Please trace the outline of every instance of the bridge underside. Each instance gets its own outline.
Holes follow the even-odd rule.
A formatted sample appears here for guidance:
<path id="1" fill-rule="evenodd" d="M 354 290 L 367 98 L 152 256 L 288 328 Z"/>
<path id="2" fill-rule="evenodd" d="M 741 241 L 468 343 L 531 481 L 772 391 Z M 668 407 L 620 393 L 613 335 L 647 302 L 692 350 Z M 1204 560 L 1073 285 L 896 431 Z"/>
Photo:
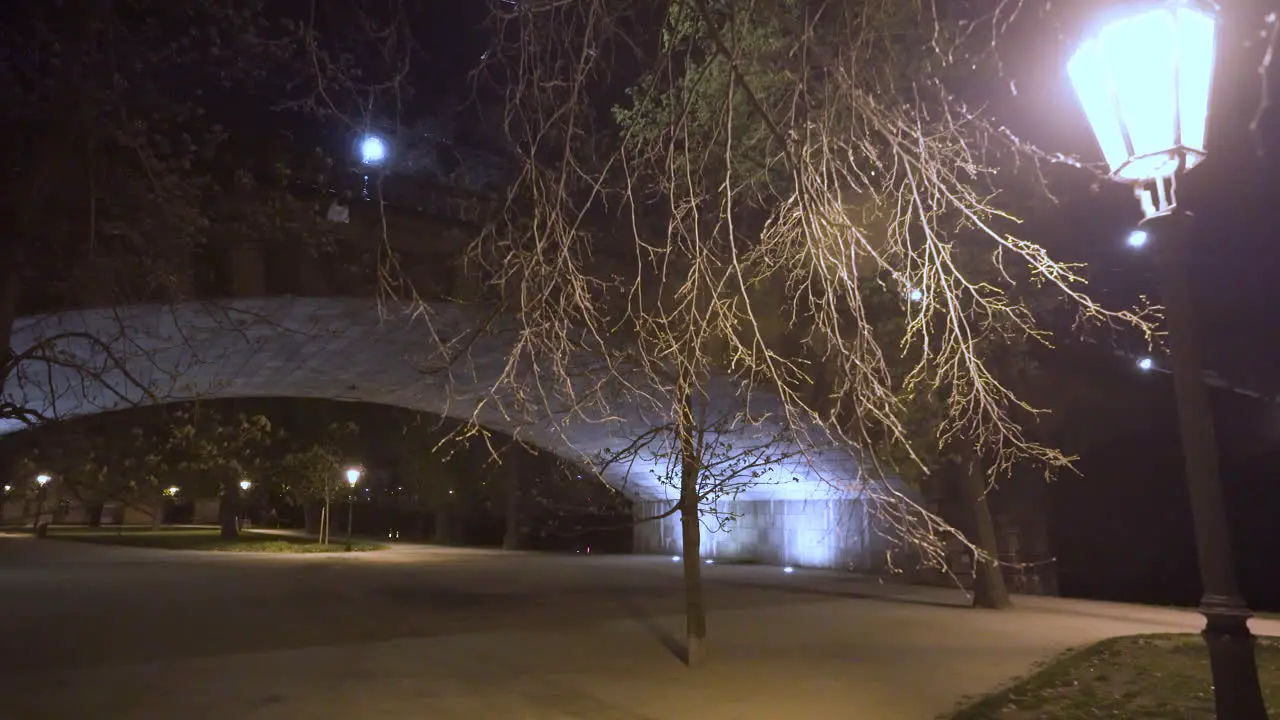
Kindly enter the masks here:
<path id="1" fill-rule="evenodd" d="M 590 411 L 547 408 L 545 402 L 534 411 L 514 395 L 493 389 L 509 360 L 515 329 L 492 323 L 484 333 L 475 334 L 480 319 L 474 309 L 455 304 L 433 304 L 427 316 L 381 310 L 370 299 L 282 297 L 76 311 L 24 318 L 15 325 L 12 346 L 16 352 L 57 358 L 57 362 L 25 361 L 5 385 L 7 400 L 55 419 L 155 403 L 231 397 L 301 397 L 370 402 L 402 407 L 478 423 L 575 461 L 601 468 L 602 479 L 634 500 L 637 519 L 668 511 L 677 495 L 662 447 L 624 462 L 602 466 L 599 460 L 668 421 L 662 408 L 629 403 L 592 416 Z M 829 447 L 790 453 L 790 460 L 767 467 L 755 485 L 704 515 L 703 556 L 822 567 L 869 566 L 882 556 L 886 540 L 872 526 L 857 462 L 849 450 Z M 636 525 L 636 551 L 681 554 L 678 515 Z M 767 421 L 739 425 L 721 437 L 742 447 L 778 434 Z M 717 393 L 729 405 L 742 402 L 727 380 Z M 0 420 L 0 435 L 22 429 L 20 422 Z M 593 384 L 589 362 L 583 362 L 584 385 Z"/>

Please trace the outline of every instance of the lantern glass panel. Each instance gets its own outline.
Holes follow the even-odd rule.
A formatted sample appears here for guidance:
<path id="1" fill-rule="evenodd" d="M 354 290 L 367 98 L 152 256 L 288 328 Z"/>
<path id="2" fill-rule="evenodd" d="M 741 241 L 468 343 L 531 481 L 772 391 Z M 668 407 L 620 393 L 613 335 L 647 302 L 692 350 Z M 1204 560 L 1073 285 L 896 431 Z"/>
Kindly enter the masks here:
<path id="1" fill-rule="evenodd" d="M 1212 14 L 1178 2 L 1154 9 L 1146 10 L 1112 21 L 1078 50 L 1068 64 L 1068 73 L 1111 171 L 1117 180 L 1139 182 L 1173 175 L 1182 159 L 1188 169 L 1204 156 L 1208 113 L 1214 67 L 1216 20 Z"/>

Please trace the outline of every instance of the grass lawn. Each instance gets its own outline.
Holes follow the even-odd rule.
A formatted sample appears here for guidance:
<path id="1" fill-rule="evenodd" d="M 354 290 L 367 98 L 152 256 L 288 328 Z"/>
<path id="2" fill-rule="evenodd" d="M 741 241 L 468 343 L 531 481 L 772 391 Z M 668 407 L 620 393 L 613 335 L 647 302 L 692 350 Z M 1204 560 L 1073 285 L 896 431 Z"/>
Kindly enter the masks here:
<path id="1" fill-rule="evenodd" d="M 1131 636 L 1108 639 L 1057 660 L 1007 690 L 981 700 L 956 714 L 952 720 L 1021 720 L 1033 718 L 1077 719 L 1102 718 L 1163 719 L 1167 718 L 1212 720 L 1215 716 L 1207 650 L 1201 636 L 1193 634 Z M 1264 696 L 1272 714 L 1280 710 L 1280 639 L 1258 638 L 1256 653 Z"/>
<path id="2" fill-rule="evenodd" d="M 181 550 L 230 552 L 299 553 L 345 552 L 345 542 L 341 540 L 320 546 L 313 538 L 243 531 L 237 540 L 222 540 L 217 528 L 164 528 L 157 530 L 134 528 L 125 528 L 119 531 L 109 528 L 50 528 L 49 539 L 125 546 Z M 356 540 L 353 544 L 353 551 L 367 551 L 384 549 L 384 544 Z"/>

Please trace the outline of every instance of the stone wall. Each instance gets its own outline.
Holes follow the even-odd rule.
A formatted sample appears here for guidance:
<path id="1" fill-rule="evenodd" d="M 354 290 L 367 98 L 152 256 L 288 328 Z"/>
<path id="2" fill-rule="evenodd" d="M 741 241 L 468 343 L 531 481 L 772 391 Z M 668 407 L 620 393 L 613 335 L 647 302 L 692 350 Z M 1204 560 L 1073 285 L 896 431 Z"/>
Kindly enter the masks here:
<path id="1" fill-rule="evenodd" d="M 863 502 L 858 499 L 729 501 L 718 503 L 715 512 L 704 511 L 701 556 L 710 559 L 760 562 L 767 564 L 873 571 L 883 566 L 888 543 L 876 530 Z M 639 553 L 679 555 L 683 553 L 679 513 L 659 520 L 637 523 L 634 532 L 634 552 Z M 665 512 L 672 506 L 669 501 L 641 501 L 634 504 L 635 516 L 638 520 Z"/>

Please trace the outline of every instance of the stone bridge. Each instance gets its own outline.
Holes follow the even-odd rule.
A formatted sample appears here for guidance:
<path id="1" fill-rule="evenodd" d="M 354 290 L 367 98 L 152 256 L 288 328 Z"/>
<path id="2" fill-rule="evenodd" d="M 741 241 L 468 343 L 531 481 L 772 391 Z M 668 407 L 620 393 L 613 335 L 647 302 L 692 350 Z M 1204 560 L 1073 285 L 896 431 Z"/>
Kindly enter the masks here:
<path id="1" fill-rule="evenodd" d="M 222 397 L 306 397 L 388 404 L 479 423 L 575 461 L 594 465 L 607 449 L 617 450 L 669 420 L 662 403 L 609 406 L 607 416 L 593 417 L 590 410 L 538 406 L 529 410 L 512 391 L 493 390 L 511 354 L 516 329 L 500 319 L 477 336 L 481 316 L 475 305 L 443 299 L 410 309 L 375 302 L 370 271 L 348 274 L 300 253 L 284 264 L 260 243 L 239 243 L 222 252 L 221 284 L 205 296 L 224 299 L 96 306 L 91 297 L 82 302 L 93 309 L 30 314 L 17 320 L 11 346 L 20 355 L 38 347 L 44 360 L 25 361 L 5 384 L 5 399 L 53 419 L 153 403 Z M 805 449 L 794 446 L 791 458 L 765 470 L 759 482 L 718 507 L 733 518 L 723 529 L 709 514 L 701 553 L 707 557 L 820 567 L 874 566 L 889 542 L 872 528 L 857 461 L 848 448 Z M 602 467 L 603 480 L 632 498 L 637 518 L 655 515 L 671 507 L 678 493 L 667 481 L 667 459 L 660 453 Z M 436 297 L 457 294 L 457 283 L 439 269 L 457 255 L 458 236 L 440 232 L 400 259 L 417 288 L 441 288 Z M 682 553 L 677 515 L 636 525 L 637 552 Z M 778 435 L 778 423 L 767 420 L 738 424 L 721 439 L 743 448 Z M 747 401 L 726 377 L 718 380 L 710 404 L 739 413 Z M 768 399 L 756 393 L 748 410 L 752 417 L 768 418 Z M 603 378 L 585 357 L 580 362 L 584 387 Z M 467 351 L 450 364 L 443 358 L 465 340 Z M 7 421 L 0 435 L 21 429 L 19 422 Z"/>

